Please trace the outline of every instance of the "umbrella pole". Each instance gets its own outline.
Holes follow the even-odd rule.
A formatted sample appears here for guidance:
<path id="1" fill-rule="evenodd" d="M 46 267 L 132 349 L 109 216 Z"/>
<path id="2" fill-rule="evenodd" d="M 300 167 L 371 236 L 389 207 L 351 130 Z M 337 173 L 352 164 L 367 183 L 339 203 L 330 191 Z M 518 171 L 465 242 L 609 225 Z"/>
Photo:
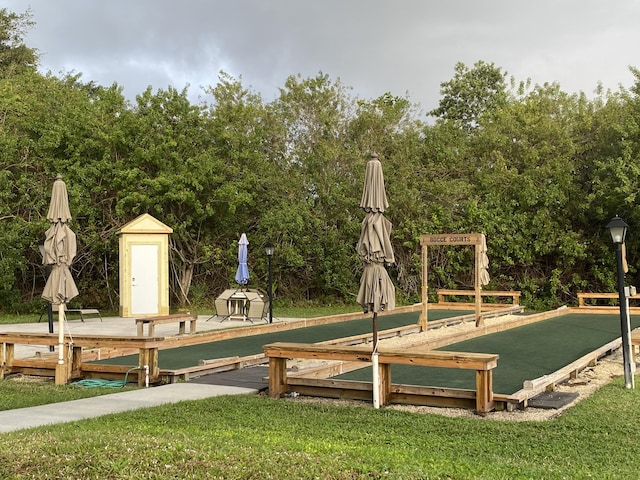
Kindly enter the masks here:
<path id="1" fill-rule="evenodd" d="M 48 328 L 49 333 L 53 333 L 54 332 L 53 321 L 53 312 L 51 303 L 47 303 Z M 49 352 L 54 352 L 55 348 L 53 344 L 49 346 Z"/>
<path id="2" fill-rule="evenodd" d="M 60 304 L 58 309 L 59 317 L 59 335 L 58 337 L 59 347 L 58 364 L 64 364 L 64 322 L 65 318 L 64 317 L 64 304 Z"/>
<path id="3" fill-rule="evenodd" d="M 374 409 L 380 409 L 380 390 L 379 367 L 379 355 L 376 350 L 372 355 L 372 360 L 373 382 L 373 405 Z"/>
<path id="4" fill-rule="evenodd" d="M 378 341 L 377 320 L 377 312 L 374 312 L 373 315 L 372 323 L 373 341 L 373 353 L 377 352 Z"/>
<path id="5" fill-rule="evenodd" d="M 378 345 L 377 318 L 377 312 L 373 312 L 373 347 L 372 358 L 373 386 L 372 384 L 373 392 L 373 405 L 375 409 L 380 409 L 380 390 L 378 353 L 377 349 Z"/>
<path id="6" fill-rule="evenodd" d="M 58 307 L 59 320 L 59 324 L 58 347 L 58 364 L 56 370 L 55 383 L 61 385 L 66 384 L 67 377 L 64 373 L 65 370 L 64 365 L 65 362 L 64 357 L 64 322 L 65 318 L 64 307 L 64 303 L 61 303 Z"/>

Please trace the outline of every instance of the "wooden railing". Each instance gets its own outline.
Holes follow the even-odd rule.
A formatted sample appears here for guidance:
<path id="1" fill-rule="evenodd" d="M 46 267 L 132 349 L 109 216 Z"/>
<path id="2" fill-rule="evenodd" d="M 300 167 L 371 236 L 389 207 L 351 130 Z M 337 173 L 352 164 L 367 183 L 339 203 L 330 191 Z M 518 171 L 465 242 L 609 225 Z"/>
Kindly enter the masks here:
<path id="1" fill-rule="evenodd" d="M 480 414 L 485 414 L 494 408 L 492 385 L 492 370 L 497 366 L 498 354 L 491 354 L 410 349 L 383 349 L 379 350 L 378 362 L 380 385 L 380 405 L 384 405 L 401 399 L 403 388 L 391 383 L 391 365 L 401 364 L 434 367 L 466 369 L 476 370 L 475 409 Z M 332 361 L 363 362 L 372 362 L 371 346 L 345 346 L 279 342 L 263 346 L 265 354 L 269 359 L 269 396 L 276 398 L 291 390 L 290 380 L 287 375 L 286 363 L 287 359 L 312 359 Z M 331 379 L 330 383 L 317 379 L 306 379 L 305 386 L 315 391 L 332 388 L 344 396 L 345 388 L 341 381 Z M 436 404 L 442 406 L 460 406 L 462 397 L 469 399 L 469 395 L 460 390 L 440 389 L 449 392 L 450 401 L 443 400 L 441 393 Z M 434 396 L 434 387 L 410 387 L 412 395 L 421 397 L 422 404 L 429 404 L 428 396 Z M 295 387 L 302 388 L 299 382 Z"/>
<path id="2" fill-rule="evenodd" d="M 159 381 L 158 350 L 164 339 L 163 337 L 130 337 L 103 335 L 88 335 L 65 337 L 64 341 L 63 364 L 59 364 L 57 356 L 50 356 L 46 358 L 22 359 L 15 359 L 15 345 L 58 345 L 59 338 L 57 333 L 43 333 L 5 332 L 0 334 L 0 341 L 3 345 L 2 352 L 2 363 L 0 367 L 0 379 L 11 373 L 23 372 L 48 376 L 54 376 L 56 384 L 65 384 L 74 378 L 83 377 L 87 371 L 101 371 L 100 365 L 93 367 L 83 363 L 82 354 L 83 348 L 102 348 L 100 347 L 139 349 L 139 354 L 138 368 L 147 369 L 149 382 Z M 147 378 L 141 374 L 137 375 L 139 385 L 143 386 Z"/>
<path id="3" fill-rule="evenodd" d="M 437 289 L 438 303 L 447 303 L 445 299 L 446 296 L 468 296 L 475 297 L 475 291 L 471 290 Z M 512 305 L 519 305 L 519 299 L 521 295 L 521 291 L 481 291 L 480 294 L 483 297 L 508 297 L 512 299 Z"/>
<path id="4" fill-rule="evenodd" d="M 592 293 L 582 292 L 577 294 L 579 307 L 608 307 L 617 306 L 619 298 L 619 293 Z M 598 300 L 601 299 L 616 300 L 615 305 L 601 305 L 587 304 L 587 300 Z M 636 300 L 640 299 L 640 295 L 637 294 L 632 296 L 628 296 L 629 300 Z"/>

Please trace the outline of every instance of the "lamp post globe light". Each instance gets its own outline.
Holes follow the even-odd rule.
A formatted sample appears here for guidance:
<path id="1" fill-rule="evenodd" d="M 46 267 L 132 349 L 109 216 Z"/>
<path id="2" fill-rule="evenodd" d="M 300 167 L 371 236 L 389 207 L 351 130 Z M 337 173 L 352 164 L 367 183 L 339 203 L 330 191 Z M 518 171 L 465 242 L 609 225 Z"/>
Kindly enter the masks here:
<path id="1" fill-rule="evenodd" d="M 268 288 L 269 310 L 269 316 L 268 320 L 271 324 L 273 320 L 273 302 L 272 279 L 272 264 L 271 260 L 273 255 L 275 251 L 275 247 L 271 242 L 267 242 L 265 246 L 265 252 L 267 256 L 268 262 Z"/>
<path id="2" fill-rule="evenodd" d="M 626 223 L 623 219 L 616 215 L 615 217 L 610 220 L 606 227 L 609 229 L 612 239 L 613 243 L 621 245 L 625 242 L 626 234 L 628 229 L 628 225 Z"/>
<path id="3" fill-rule="evenodd" d="M 625 274 L 623 264 L 623 247 L 627 232 L 628 226 L 623 219 L 616 215 L 605 227 L 609 229 L 613 242 L 616 246 L 617 272 L 617 282 L 619 298 L 622 346 L 625 386 L 627 388 L 634 388 L 634 383 L 630 337 L 630 324 L 628 312 L 628 300 L 625 291 Z"/>

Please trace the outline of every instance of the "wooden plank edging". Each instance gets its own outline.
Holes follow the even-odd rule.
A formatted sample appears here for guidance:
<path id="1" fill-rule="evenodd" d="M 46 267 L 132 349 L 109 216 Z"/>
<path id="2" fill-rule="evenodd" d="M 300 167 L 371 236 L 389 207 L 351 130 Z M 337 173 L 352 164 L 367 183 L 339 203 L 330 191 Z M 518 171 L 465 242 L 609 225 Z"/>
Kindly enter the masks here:
<path id="1" fill-rule="evenodd" d="M 381 348 L 378 353 L 377 361 L 380 381 L 380 406 L 392 401 L 393 386 L 391 382 L 391 364 L 404 364 L 448 368 L 459 368 L 476 370 L 475 408 L 478 414 L 484 415 L 494 408 L 494 402 L 492 388 L 492 371 L 497 365 L 498 355 L 468 352 L 453 352 L 426 350 L 398 349 L 387 349 Z M 351 361 L 371 363 L 374 354 L 369 346 L 351 346 L 308 344 L 288 342 L 277 342 L 263 346 L 265 354 L 269 359 L 269 393 L 272 398 L 278 398 L 282 394 L 290 390 L 290 380 L 287 374 L 286 361 L 290 358 L 309 358 L 313 359 Z M 302 380 L 312 382 L 308 387 L 310 390 L 324 388 L 335 388 L 343 390 L 346 385 L 340 381 L 314 378 Z M 301 381 L 299 376 L 295 381 Z"/>

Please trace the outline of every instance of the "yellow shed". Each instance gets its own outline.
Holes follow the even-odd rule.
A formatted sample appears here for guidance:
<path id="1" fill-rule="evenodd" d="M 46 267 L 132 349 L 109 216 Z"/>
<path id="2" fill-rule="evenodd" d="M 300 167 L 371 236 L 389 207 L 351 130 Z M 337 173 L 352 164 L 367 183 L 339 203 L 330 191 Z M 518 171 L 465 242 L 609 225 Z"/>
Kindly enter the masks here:
<path id="1" fill-rule="evenodd" d="M 174 230 L 148 214 L 143 214 L 125 225 L 118 233 L 119 237 L 119 276 L 120 298 L 120 317 L 138 317 L 163 315 L 169 314 L 169 273 L 168 267 L 169 255 L 169 236 Z"/>

